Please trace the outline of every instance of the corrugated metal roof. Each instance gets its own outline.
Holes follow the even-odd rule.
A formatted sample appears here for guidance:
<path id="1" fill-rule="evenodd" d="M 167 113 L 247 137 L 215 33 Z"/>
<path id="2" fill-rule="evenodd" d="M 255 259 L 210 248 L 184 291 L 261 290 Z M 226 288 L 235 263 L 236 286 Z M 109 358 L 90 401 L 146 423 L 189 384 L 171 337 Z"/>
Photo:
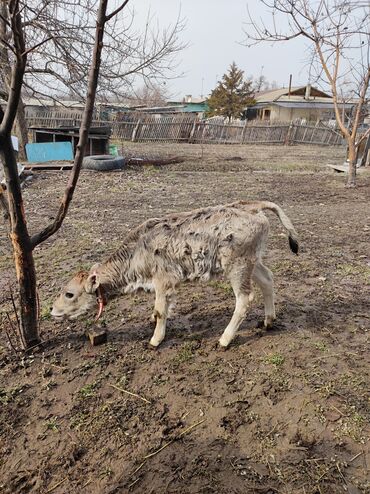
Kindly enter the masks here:
<path id="1" fill-rule="evenodd" d="M 248 107 L 248 109 L 256 109 L 265 108 L 268 106 L 276 106 L 288 108 L 293 108 L 310 109 L 308 108 L 317 109 L 335 109 L 332 101 L 323 102 L 314 100 L 310 101 L 305 101 L 299 100 L 301 101 L 286 101 L 264 102 L 260 102 L 252 106 Z M 349 103 L 340 103 L 340 108 L 343 108 L 348 109 L 352 108 L 353 104 Z"/>
<path id="2" fill-rule="evenodd" d="M 291 94 L 297 91 L 305 93 L 306 86 L 297 86 L 295 87 L 291 87 L 289 97 L 289 88 L 283 88 L 266 91 L 259 93 L 255 94 L 255 100 L 259 103 L 263 103 L 277 101 L 286 100 L 290 101 L 295 100 L 299 101 L 304 100 L 304 94 L 300 95 Z M 311 87 L 311 92 L 317 93 L 317 96 L 311 96 L 309 100 L 320 101 L 326 101 L 331 98 L 331 96 L 318 89 L 314 87 Z"/>
<path id="3" fill-rule="evenodd" d="M 281 89 L 277 89 L 265 91 L 256 94 L 254 98 L 258 102 L 269 102 L 274 101 L 283 95 L 288 93 L 288 88 L 279 88 Z M 298 89 L 298 87 L 295 87 L 290 89 L 294 90 L 292 89 Z"/>
<path id="4" fill-rule="evenodd" d="M 335 105 L 331 102 L 317 102 L 316 100 L 314 101 L 289 102 L 283 102 L 277 101 L 279 102 L 274 102 L 273 104 L 280 107 L 291 108 L 302 108 L 333 109 Z M 345 109 L 346 108 L 350 108 L 354 105 L 350 104 L 344 104 Z M 340 107 L 343 108 L 343 104 L 340 104 Z"/>
<path id="5" fill-rule="evenodd" d="M 180 105 L 187 104 L 201 104 L 205 103 L 207 98 L 203 97 L 198 97 L 200 98 L 188 96 L 190 97 L 185 97 L 180 100 L 170 100 L 167 102 L 169 105 L 176 104 L 182 104 Z"/>

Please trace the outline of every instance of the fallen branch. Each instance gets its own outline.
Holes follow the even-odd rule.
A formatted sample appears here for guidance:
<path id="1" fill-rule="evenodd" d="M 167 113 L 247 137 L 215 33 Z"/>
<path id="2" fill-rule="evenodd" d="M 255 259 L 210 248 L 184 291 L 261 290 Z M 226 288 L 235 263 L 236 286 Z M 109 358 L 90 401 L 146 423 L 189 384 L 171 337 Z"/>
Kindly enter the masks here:
<path id="1" fill-rule="evenodd" d="M 365 453 L 362 451 L 360 452 L 350 459 L 349 462 L 352 462 L 356 459 L 363 454 Z"/>
<path id="2" fill-rule="evenodd" d="M 193 424 L 183 431 L 180 434 L 170 441 L 166 443 L 160 448 L 152 453 L 148 454 L 149 455 L 144 456 L 144 460 L 134 471 L 130 476 L 129 478 L 131 478 L 146 464 L 148 459 L 156 455 L 164 449 L 183 436 L 188 433 L 196 427 L 205 422 L 205 419 Z M 129 485 L 129 489 L 130 488 L 135 484 L 138 482 L 139 478 L 137 478 Z"/>
<path id="3" fill-rule="evenodd" d="M 15 316 L 17 324 L 17 328 L 21 344 L 23 347 L 24 349 L 26 346 L 26 342 L 24 338 L 19 319 L 16 306 L 12 289 L 10 284 L 9 283 L 9 288 L 11 300 Z"/>
<path id="4" fill-rule="evenodd" d="M 165 158 L 136 158 L 132 157 L 126 159 L 126 163 L 128 166 L 137 165 L 150 165 L 159 166 L 171 164 L 181 163 L 185 161 L 184 158 L 179 157 Z"/>
<path id="5" fill-rule="evenodd" d="M 151 402 L 145 398 L 135 393 L 133 393 L 117 386 L 112 384 L 109 384 L 109 386 L 113 388 L 129 395 L 137 398 L 149 404 L 151 404 Z"/>
<path id="6" fill-rule="evenodd" d="M 16 347 L 14 346 L 9 334 L 9 333 L 5 325 L 4 324 L 4 329 L 7 336 L 8 341 L 10 346 L 15 353 L 19 352 L 18 351 Z M 12 327 L 12 323 L 11 319 L 9 315 L 10 314 L 6 312 L 6 314 L 10 324 L 10 326 L 13 330 L 14 333 L 14 328 Z"/>
<path id="7" fill-rule="evenodd" d="M 58 483 L 54 485 L 54 486 L 47 490 L 45 494 L 47 494 L 53 491 L 68 479 L 68 477 L 65 478 Z"/>
<path id="8" fill-rule="evenodd" d="M 160 448 L 152 453 L 149 454 L 144 457 L 145 460 L 157 454 L 167 447 L 175 441 L 182 437 L 182 436 L 186 434 L 196 427 L 203 423 L 206 420 L 204 419 L 192 425 L 180 433 L 180 434 L 170 441 L 166 443 Z"/>

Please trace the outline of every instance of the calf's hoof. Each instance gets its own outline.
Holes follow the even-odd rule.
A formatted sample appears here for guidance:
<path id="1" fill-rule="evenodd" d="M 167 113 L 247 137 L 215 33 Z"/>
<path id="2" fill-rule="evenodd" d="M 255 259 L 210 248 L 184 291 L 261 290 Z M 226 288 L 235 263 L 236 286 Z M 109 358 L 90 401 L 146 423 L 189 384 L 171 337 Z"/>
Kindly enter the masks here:
<path id="1" fill-rule="evenodd" d="M 157 349 L 161 343 L 162 341 L 161 339 L 160 341 L 153 338 L 152 338 L 149 343 L 149 347 L 152 349 Z"/>
<path id="2" fill-rule="evenodd" d="M 255 326 L 259 329 L 263 329 L 268 330 L 273 329 L 275 320 L 275 318 L 266 318 L 263 320 L 258 321 L 257 326 Z"/>
<path id="3" fill-rule="evenodd" d="M 222 336 L 219 340 L 218 342 L 220 350 L 221 349 L 226 350 L 230 343 L 231 342 Z"/>

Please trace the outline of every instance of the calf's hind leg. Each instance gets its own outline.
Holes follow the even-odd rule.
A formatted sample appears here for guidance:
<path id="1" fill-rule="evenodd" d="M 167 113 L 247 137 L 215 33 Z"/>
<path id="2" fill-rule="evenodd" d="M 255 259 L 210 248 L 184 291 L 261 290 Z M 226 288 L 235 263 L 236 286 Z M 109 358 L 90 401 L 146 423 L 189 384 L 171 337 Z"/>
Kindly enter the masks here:
<path id="1" fill-rule="evenodd" d="M 154 309 L 151 319 L 156 323 L 155 329 L 152 337 L 150 341 L 150 346 L 157 347 L 162 342 L 165 336 L 166 327 L 166 323 L 168 315 L 169 303 L 169 296 L 167 290 L 162 286 L 154 283 L 155 291 L 156 295 Z"/>
<path id="2" fill-rule="evenodd" d="M 255 266 L 252 277 L 253 279 L 260 288 L 262 292 L 264 300 L 265 312 L 264 326 L 267 328 L 272 326 L 273 322 L 276 318 L 274 301 L 274 297 L 273 276 L 271 272 L 267 267 L 263 265 L 261 261 L 258 261 Z"/>
<path id="3" fill-rule="evenodd" d="M 251 288 L 251 274 L 253 269 L 253 265 L 245 267 L 235 267 L 230 274 L 229 277 L 236 299 L 235 309 L 232 317 L 228 325 L 225 329 L 219 341 L 220 346 L 226 348 L 232 340 L 246 315 L 249 306 L 253 299 L 253 294 Z"/>

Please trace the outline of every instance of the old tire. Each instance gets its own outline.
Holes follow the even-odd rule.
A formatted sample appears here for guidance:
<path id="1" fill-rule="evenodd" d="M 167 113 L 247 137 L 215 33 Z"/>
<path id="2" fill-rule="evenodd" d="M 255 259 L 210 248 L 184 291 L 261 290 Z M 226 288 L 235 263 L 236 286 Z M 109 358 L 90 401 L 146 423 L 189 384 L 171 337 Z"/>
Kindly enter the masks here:
<path id="1" fill-rule="evenodd" d="M 85 157 L 83 161 L 82 168 L 88 170 L 101 171 L 105 171 L 118 170 L 123 168 L 125 161 L 123 157 L 115 157 L 111 155 L 96 155 L 90 156 Z"/>

